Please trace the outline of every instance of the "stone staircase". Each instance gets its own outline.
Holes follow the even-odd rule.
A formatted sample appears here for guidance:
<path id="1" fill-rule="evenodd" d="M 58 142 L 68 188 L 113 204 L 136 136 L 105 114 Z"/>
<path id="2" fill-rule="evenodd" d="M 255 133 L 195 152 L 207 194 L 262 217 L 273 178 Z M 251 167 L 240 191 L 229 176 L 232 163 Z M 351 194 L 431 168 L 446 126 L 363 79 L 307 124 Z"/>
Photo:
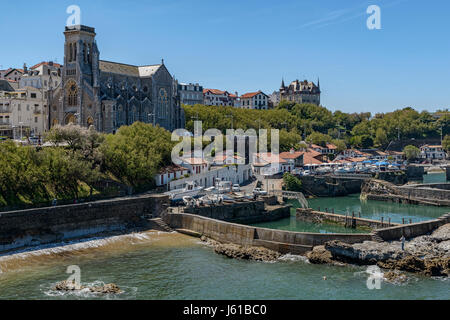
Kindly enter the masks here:
<path id="1" fill-rule="evenodd" d="M 377 242 L 384 242 L 384 240 L 380 237 L 376 231 L 371 233 L 372 239 L 372 241 Z"/>
<path id="2" fill-rule="evenodd" d="M 168 232 L 173 232 L 174 230 L 165 222 L 160 218 L 152 218 L 154 219 L 149 219 L 149 221 L 155 224 L 156 224 L 157 228 L 161 231 Z"/>

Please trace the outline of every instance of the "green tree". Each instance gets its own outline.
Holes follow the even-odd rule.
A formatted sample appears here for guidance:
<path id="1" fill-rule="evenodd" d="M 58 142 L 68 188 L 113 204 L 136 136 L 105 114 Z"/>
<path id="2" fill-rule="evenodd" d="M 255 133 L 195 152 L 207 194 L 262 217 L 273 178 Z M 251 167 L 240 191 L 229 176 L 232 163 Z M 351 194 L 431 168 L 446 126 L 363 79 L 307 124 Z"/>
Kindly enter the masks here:
<path id="1" fill-rule="evenodd" d="M 307 142 L 318 145 L 324 147 L 326 147 L 326 144 L 331 142 L 333 140 L 329 135 L 323 134 L 319 132 L 313 132 L 313 133 L 309 135 L 306 139 Z"/>
<path id="2" fill-rule="evenodd" d="M 412 145 L 409 145 L 405 147 L 403 151 L 405 155 L 407 160 L 410 161 L 414 160 L 418 158 L 420 154 L 420 150 L 416 147 Z"/>
<path id="3" fill-rule="evenodd" d="M 340 153 L 348 148 L 344 140 L 335 139 L 331 141 L 337 148 L 336 153 Z"/>
<path id="4" fill-rule="evenodd" d="M 381 128 L 378 128 L 376 131 L 376 136 L 374 142 L 375 144 L 379 146 L 383 146 L 387 144 L 388 140 L 387 135 L 385 130 Z"/>
<path id="5" fill-rule="evenodd" d="M 450 135 L 446 135 L 443 140 L 442 144 L 443 148 L 446 152 L 450 152 Z"/>
<path id="6" fill-rule="evenodd" d="M 158 126 L 154 126 L 140 122 L 135 122 L 132 126 L 122 126 L 115 135 L 111 134 L 106 136 L 105 143 L 101 145 L 101 150 L 104 156 L 104 163 L 107 170 L 124 183 L 139 189 L 155 186 L 154 177 L 162 166 L 171 162 L 171 151 L 174 145 L 171 140 L 171 133 Z"/>
<path id="7" fill-rule="evenodd" d="M 288 191 L 300 192 L 302 189 L 302 183 L 300 179 L 299 179 L 295 176 L 287 172 L 283 175 L 283 180 L 285 188 Z"/>

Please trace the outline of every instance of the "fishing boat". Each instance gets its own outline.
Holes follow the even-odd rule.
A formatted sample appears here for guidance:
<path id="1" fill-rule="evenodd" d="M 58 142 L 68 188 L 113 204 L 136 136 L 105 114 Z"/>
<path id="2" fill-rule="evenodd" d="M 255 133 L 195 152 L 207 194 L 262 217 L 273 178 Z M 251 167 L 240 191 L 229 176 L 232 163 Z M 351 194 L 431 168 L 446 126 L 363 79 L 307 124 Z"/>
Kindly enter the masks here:
<path id="1" fill-rule="evenodd" d="M 199 186 L 194 182 L 187 182 L 186 186 L 182 189 L 178 189 L 164 193 L 168 195 L 169 195 L 170 200 L 174 202 L 181 201 L 183 200 L 183 197 L 190 197 L 195 198 L 199 196 L 201 192 L 204 188 L 200 186 Z"/>

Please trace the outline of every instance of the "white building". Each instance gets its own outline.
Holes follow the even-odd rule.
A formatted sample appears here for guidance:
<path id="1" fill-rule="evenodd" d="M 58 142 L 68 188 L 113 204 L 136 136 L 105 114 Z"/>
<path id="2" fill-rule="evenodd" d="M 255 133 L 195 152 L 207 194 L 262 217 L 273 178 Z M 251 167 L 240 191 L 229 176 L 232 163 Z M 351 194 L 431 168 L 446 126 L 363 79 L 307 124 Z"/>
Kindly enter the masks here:
<path id="1" fill-rule="evenodd" d="M 439 160 L 444 160 L 446 156 L 445 152 L 442 147 L 441 145 L 425 145 L 420 148 L 421 152 L 420 157 L 424 159 Z"/>
<path id="2" fill-rule="evenodd" d="M 0 92 L 0 125 L 12 127 L 13 136 L 17 134 L 23 135 L 28 134 L 31 136 L 38 136 L 43 134 L 48 128 L 48 108 L 47 99 L 45 99 L 42 91 L 32 87 L 26 87 L 13 91 L 4 91 Z"/>
<path id="3" fill-rule="evenodd" d="M 331 154 L 336 154 L 337 147 L 333 144 L 327 143 L 325 147 L 320 146 L 315 144 L 311 144 L 310 147 L 311 149 L 324 155 Z"/>
<path id="4" fill-rule="evenodd" d="M 170 190 L 184 188 L 188 182 L 194 182 L 198 185 L 206 188 L 210 187 L 215 186 L 216 181 L 230 181 L 234 184 L 241 184 L 249 180 L 252 176 L 252 169 L 251 165 L 239 165 L 235 166 L 216 167 L 212 167 L 212 170 L 205 171 L 199 174 L 192 175 L 189 177 L 172 181 L 170 183 Z"/>
<path id="5" fill-rule="evenodd" d="M 5 70 L 0 70 L 0 79 L 8 80 L 14 82 L 18 82 L 20 81 L 23 74 L 24 74 L 24 70 L 22 69 L 13 68 L 9 68 Z M 25 68 L 26 68 L 25 64 L 24 67 Z"/>
<path id="6" fill-rule="evenodd" d="M 237 98 L 237 96 L 229 93 L 229 92 L 216 89 L 204 89 L 203 92 L 204 99 L 203 103 L 204 105 L 213 106 L 234 106 Z"/>
<path id="7" fill-rule="evenodd" d="M 178 86 L 178 91 L 180 95 L 180 99 L 182 104 L 188 105 L 203 104 L 203 87 L 198 84 L 199 83 L 193 84 L 191 83 L 187 84 L 183 83 L 179 83 Z"/>
<path id="8" fill-rule="evenodd" d="M 60 85 L 61 81 L 61 72 L 62 66 L 58 64 L 51 61 L 49 62 L 42 62 L 30 68 L 29 71 L 25 66 L 25 71 L 19 83 L 20 88 L 27 87 L 33 87 L 39 89 L 41 89 L 45 92 L 51 89 L 56 89 Z"/>
<path id="9" fill-rule="evenodd" d="M 189 175 L 189 170 L 186 168 L 180 166 L 174 165 L 173 165 L 161 169 L 159 173 L 155 176 L 155 182 L 157 187 L 166 185 L 172 181 L 176 179 L 180 179 L 184 178 Z"/>
<path id="10" fill-rule="evenodd" d="M 252 165 L 253 169 L 253 173 L 256 175 L 269 176 L 276 175 L 281 173 L 292 172 L 295 167 L 295 160 L 288 159 L 284 159 L 279 155 L 268 153 L 255 153 L 253 156 L 253 161 Z"/>
<path id="11" fill-rule="evenodd" d="M 267 110 L 269 106 L 269 96 L 262 92 L 263 91 L 259 91 L 257 92 L 247 93 L 241 96 L 240 99 L 240 107 L 246 109 L 248 109 Z"/>

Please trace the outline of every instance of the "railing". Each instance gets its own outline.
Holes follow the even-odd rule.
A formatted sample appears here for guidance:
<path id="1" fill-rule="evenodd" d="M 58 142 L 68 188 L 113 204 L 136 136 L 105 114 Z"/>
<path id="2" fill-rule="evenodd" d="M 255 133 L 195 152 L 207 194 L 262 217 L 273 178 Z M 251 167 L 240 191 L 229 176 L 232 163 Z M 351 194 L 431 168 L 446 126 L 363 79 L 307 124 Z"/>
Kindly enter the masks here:
<path id="1" fill-rule="evenodd" d="M 371 178 L 374 176 L 371 174 L 332 174 L 328 175 L 330 176 L 338 178 L 362 178 L 364 179 Z"/>

